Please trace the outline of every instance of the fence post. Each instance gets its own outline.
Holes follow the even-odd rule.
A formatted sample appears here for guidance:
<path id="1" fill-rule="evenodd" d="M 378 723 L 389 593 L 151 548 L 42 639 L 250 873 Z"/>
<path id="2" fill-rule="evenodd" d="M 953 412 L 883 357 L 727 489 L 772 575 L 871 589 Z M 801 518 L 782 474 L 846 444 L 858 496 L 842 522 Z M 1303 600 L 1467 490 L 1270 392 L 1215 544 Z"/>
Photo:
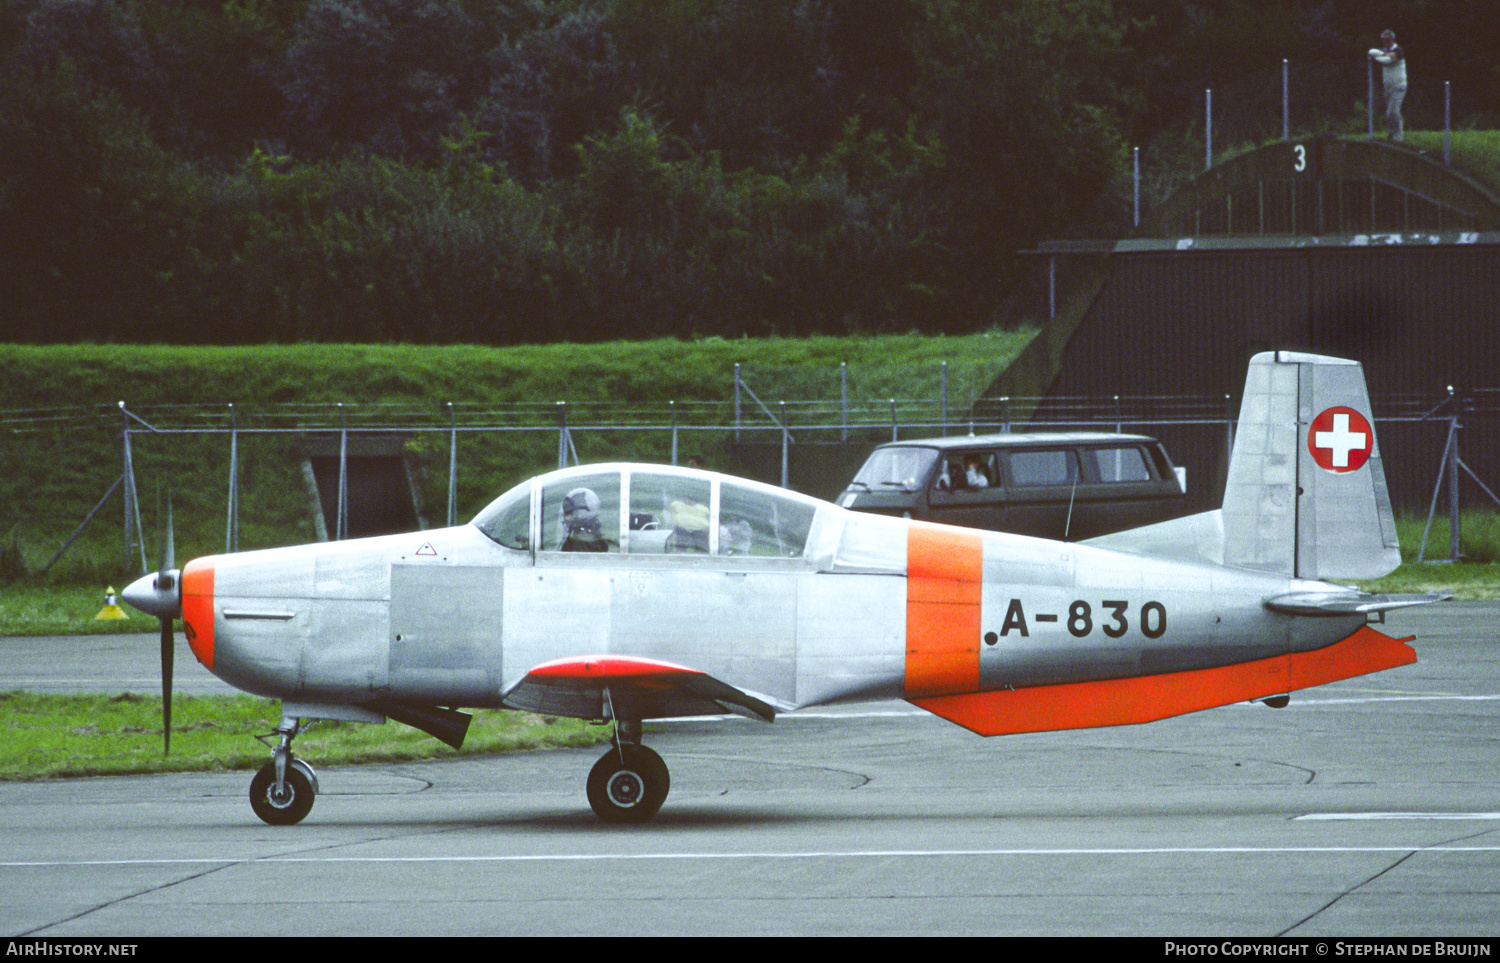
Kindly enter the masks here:
<path id="1" fill-rule="evenodd" d="M 898 440 L 897 414 L 896 407 L 896 400 L 892 397 L 889 401 L 890 407 L 892 432 L 891 439 L 894 442 Z"/>
<path id="2" fill-rule="evenodd" d="M 1140 148 L 1137 146 L 1132 148 L 1133 168 L 1133 226 L 1140 227 Z"/>
<path id="3" fill-rule="evenodd" d="M 1445 80 L 1444 85 L 1444 140 L 1443 161 L 1445 166 L 1451 166 L 1451 82 Z"/>
<path id="4" fill-rule="evenodd" d="M 840 362 L 840 394 L 841 416 L 841 441 L 847 441 L 848 412 L 847 391 L 847 362 Z"/>
<path id="5" fill-rule="evenodd" d="M 125 402 L 123 400 L 117 403 L 122 416 L 122 476 L 125 484 L 124 499 L 124 532 L 123 555 L 124 564 L 128 568 L 131 564 L 133 526 L 138 529 L 138 507 L 131 446 L 131 431 Z M 142 572 L 146 571 L 143 538 L 142 540 Z"/>
<path id="6" fill-rule="evenodd" d="M 669 400 L 669 407 L 671 414 L 671 465 L 676 466 L 679 464 L 679 440 L 677 416 L 677 412 L 675 406 L 675 400 Z"/>
<path id="7" fill-rule="evenodd" d="M 734 436 L 736 444 L 741 441 L 741 401 L 740 390 L 741 386 L 740 363 L 735 363 L 733 368 L 734 384 Z"/>
<path id="8" fill-rule="evenodd" d="M 1212 144 L 1212 89 L 1205 89 L 1205 171 L 1212 168 L 1213 149 Z"/>
<path id="9" fill-rule="evenodd" d="M 556 402 L 556 409 L 558 428 L 558 469 L 566 467 L 569 438 L 569 431 L 567 423 L 566 401 L 560 400 Z"/>
<path id="10" fill-rule="evenodd" d="M 339 465 L 338 498 L 335 540 L 344 540 L 348 537 L 347 514 L 347 430 L 343 402 L 337 405 L 340 422 L 340 442 Z"/>
<path id="11" fill-rule="evenodd" d="M 941 364 L 941 399 L 942 421 L 942 435 L 946 437 L 948 429 L 948 363 L 944 360 Z"/>
<path id="12" fill-rule="evenodd" d="M 447 526 L 453 528 L 456 524 L 456 499 L 457 459 L 456 446 L 457 440 L 455 407 L 452 402 L 447 402 L 447 406 L 450 417 L 450 452 L 448 485 Z"/>
<path id="13" fill-rule="evenodd" d="M 1288 61 L 1284 58 L 1282 62 L 1282 108 L 1283 130 L 1283 141 L 1289 141 L 1289 82 Z"/>
<path id="14" fill-rule="evenodd" d="M 1367 102 L 1368 140 L 1373 142 L 1375 138 L 1374 105 L 1374 62 L 1367 57 Z"/>
<path id="15" fill-rule="evenodd" d="M 783 399 L 779 404 L 782 441 L 781 464 L 781 486 L 784 490 L 789 487 L 789 452 L 790 434 L 787 426 L 786 411 L 786 403 Z"/>
<path id="16" fill-rule="evenodd" d="M 1450 431 L 1452 442 L 1448 449 L 1447 469 L 1448 473 L 1448 495 L 1450 519 L 1450 560 L 1456 564 L 1461 556 L 1461 531 L 1459 494 L 1460 444 L 1459 440 L 1460 422 L 1458 402 L 1454 388 L 1449 385 Z"/>
<path id="17" fill-rule="evenodd" d="M 228 406 L 230 417 L 230 452 L 229 479 L 226 514 L 226 553 L 237 551 L 238 517 L 237 460 L 237 413 L 234 406 L 231 402 Z"/>

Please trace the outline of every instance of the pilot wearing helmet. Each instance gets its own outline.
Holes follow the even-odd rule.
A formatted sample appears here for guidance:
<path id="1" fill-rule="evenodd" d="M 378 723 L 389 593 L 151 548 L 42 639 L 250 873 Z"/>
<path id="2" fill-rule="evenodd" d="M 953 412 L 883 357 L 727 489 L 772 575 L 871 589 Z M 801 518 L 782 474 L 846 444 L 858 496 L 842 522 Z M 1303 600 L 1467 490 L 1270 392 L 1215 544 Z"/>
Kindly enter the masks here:
<path id="1" fill-rule="evenodd" d="M 560 550 L 575 552 L 608 552 L 609 547 L 603 536 L 600 518 L 600 499 L 593 490 L 580 487 L 570 491 L 564 499 L 560 513 L 561 539 Z"/>

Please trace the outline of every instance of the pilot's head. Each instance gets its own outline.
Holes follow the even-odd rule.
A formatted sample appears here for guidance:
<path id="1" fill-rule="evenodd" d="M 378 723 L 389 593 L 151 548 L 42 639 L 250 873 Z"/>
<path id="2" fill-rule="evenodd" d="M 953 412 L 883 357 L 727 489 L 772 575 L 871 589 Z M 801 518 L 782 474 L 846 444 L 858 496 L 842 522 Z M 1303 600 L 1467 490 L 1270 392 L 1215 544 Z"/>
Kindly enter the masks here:
<path id="1" fill-rule="evenodd" d="M 596 493 L 590 489 L 581 487 L 571 490 L 564 499 L 562 507 L 562 521 L 565 530 L 570 533 L 583 533 L 598 534 L 600 530 L 599 512 L 600 501 Z"/>

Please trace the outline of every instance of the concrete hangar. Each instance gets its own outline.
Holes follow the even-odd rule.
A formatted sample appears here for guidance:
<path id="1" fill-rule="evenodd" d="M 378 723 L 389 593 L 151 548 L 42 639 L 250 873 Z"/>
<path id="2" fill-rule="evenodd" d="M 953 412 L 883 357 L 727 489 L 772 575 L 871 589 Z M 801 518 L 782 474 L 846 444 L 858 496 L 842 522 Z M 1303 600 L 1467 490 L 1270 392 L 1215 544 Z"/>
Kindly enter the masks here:
<path id="1" fill-rule="evenodd" d="M 1121 241 L 1044 243 L 1033 253 L 1042 282 L 1033 286 L 1044 322 L 1038 336 L 986 392 L 973 414 L 979 423 L 1031 420 L 1032 425 L 1110 420 L 1162 437 L 1177 463 L 1188 466 L 1194 510 L 1217 506 L 1228 452 L 1225 412 L 1236 412 L 1247 359 L 1261 349 L 1295 349 L 1349 357 L 1364 363 L 1391 490 L 1397 509 L 1426 513 L 1442 468 L 1454 405 L 1445 403 L 1451 385 L 1460 411 L 1459 449 L 1465 490 L 1492 506 L 1472 478 L 1500 490 L 1500 223 L 1500 193 L 1428 154 L 1385 143 L 1325 136 L 1264 146 L 1209 169 L 1153 212 L 1132 237 Z M 1113 414 L 1100 406 L 1116 396 Z"/>

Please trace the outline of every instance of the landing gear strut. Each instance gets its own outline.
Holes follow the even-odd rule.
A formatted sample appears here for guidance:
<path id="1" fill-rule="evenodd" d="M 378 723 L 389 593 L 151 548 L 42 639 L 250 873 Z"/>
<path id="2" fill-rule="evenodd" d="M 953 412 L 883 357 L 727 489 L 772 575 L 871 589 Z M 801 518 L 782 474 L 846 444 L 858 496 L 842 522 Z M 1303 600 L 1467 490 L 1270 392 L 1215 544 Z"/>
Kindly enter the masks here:
<path id="1" fill-rule="evenodd" d="M 280 737 L 272 752 L 272 760 L 257 773 L 250 785 L 249 796 L 252 809 L 259 818 L 270 825 L 292 825 L 301 821 L 312 808 L 318 787 L 316 774 L 307 763 L 291 755 L 291 739 L 302 730 L 296 718 L 283 717 L 278 727 L 267 738 Z"/>
<path id="2" fill-rule="evenodd" d="M 670 786 L 668 769 L 658 753 L 640 744 L 640 723 L 617 722 L 613 746 L 593 767 L 587 781 L 587 794 L 591 807 L 604 822 L 629 824 L 643 823 L 656 814 L 666 799 Z"/>

